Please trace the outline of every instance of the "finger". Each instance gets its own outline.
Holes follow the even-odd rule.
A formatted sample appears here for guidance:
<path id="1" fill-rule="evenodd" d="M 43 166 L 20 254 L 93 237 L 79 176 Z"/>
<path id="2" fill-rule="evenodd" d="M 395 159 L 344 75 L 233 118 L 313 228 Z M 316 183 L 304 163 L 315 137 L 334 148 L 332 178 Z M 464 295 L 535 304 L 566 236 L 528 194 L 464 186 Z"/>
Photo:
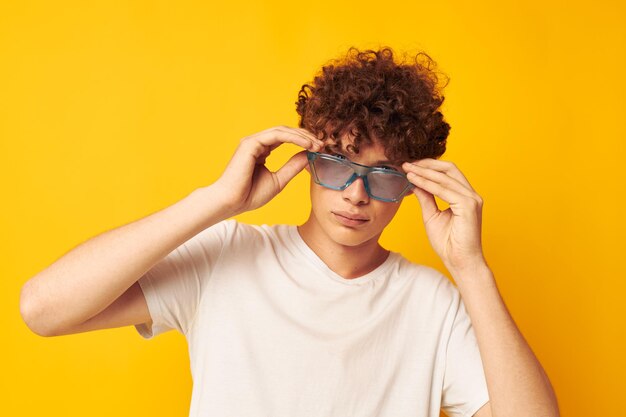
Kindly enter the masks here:
<path id="1" fill-rule="evenodd" d="M 284 143 L 291 143 L 308 150 L 317 151 L 323 147 L 323 142 L 319 140 L 305 130 L 299 131 L 295 129 L 284 126 L 280 126 L 264 130 L 253 135 L 243 138 L 240 143 L 227 167 L 227 171 L 237 173 L 237 175 L 251 175 L 255 165 L 263 165 L 266 159 L 273 150 Z"/>
<path id="2" fill-rule="evenodd" d="M 406 178 L 414 185 L 440 198 L 450 204 L 454 204 L 460 202 L 462 198 L 467 197 L 436 182 L 417 174 L 413 172 L 406 173 Z"/>
<path id="3" fill-rule="evenodd" d="M 463 206 L 463 201 L 472 198 L 445 187 L 440 184 L 418 175 L 412 172 L 407 173 L 407 178 L 411 183 L 435 196 L 436 196 L 447 202 L 451 208 L 454 206 L 459 207 Z M 428 210 L 433 210 L 430 206 Z"/>
<path id="4" fill-rule="evenodd" d="M 264 165 L 271 152 L 284 143 L 291 143 L 309 149 L 315 149 L 318 145 L 290 132 L 279 131 L 276 127 L 242 139 L 230 163 L 240 169 L 250 165 L 251 161 L 255 165 Z"/>
<path id="5" fill-rule="evenodd" d="M 323 142 L 307 131 L 305 130 L 299 130 L 283 126 L 268 129 L 248 138 L 256 140 L 264 146 L 269 146 L 278 145 L 284 143 L 291 143 L 308 150 L 314 150 L 316 151 L 323 148 Z"/>
<path id="6" fill-rule="evenodd" d="M 286 185 L 290 181 L 300 172 L 304 169 L 308 162 L 305 152 L 299 152 L 290 158 L 275 174 L 278 181 L 279 187 L 281 191 Z"/>
<path id="7" fill-rule="evenodd" d="M 309 137 L 320 140 L 318 136 L 312 132 L 306 129 L 302 128 L 293 128 L 296 130 L 300 132 L 306 136 Z"/>
<path id="8" fill-rule="evenodd" d="M 432 216 L 436 214 L 440 211 L 436 203 L 434 196 L 430 193 L 418 187 L 414 187 L 412 191 L 415 194 L 419 201 L 424 221 L 427 222 Z"/>
<path id="9" fill-rule="evenodd" d="M 273 148 L 268 149 L 266 148 L 256 159 L 256 164 L 259 165 L 265 165 L 266 161 L 266 160 L 269 156 Z"/>
<path id="10" fill-rule="evenodd" d="M 431 158 L 426 158 L 412 163 L 412 164 L 423 167 L 432 169 L 436 171 L 444 173 L 455 179 L 457 181 L 462 184 L 467 188 L 475 192 L 475 191 L 467 179 L 457 166 L 453 162 L 449 161 L 444 161 L 438 160 Z"/>
<path id="11" fill-rule="evenodd" d="M 460 194 L 466 195 L 471 198 L 475 197 L 475 191 L 467 186 L 461 183 L 446 172 L 442 172 L 413 163 L 405 163 L 402 167 L 407 173 L 411 172 L 439 184 Z"/>

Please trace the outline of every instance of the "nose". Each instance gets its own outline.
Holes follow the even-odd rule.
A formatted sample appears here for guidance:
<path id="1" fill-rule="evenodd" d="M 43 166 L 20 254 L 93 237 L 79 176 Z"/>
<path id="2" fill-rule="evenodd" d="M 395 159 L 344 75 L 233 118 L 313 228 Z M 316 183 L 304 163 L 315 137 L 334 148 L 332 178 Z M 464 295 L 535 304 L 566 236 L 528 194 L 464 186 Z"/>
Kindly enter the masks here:
<path id="1" fill-rule="evenodd" d="M 369 200 L 369 196 L 366 191 L 364 182 L 362 177 L 358 177 L 346 188 L 342 192 L 344 200 L 348 201 L 355 205 L 359 205 L 366 204 Z"/>

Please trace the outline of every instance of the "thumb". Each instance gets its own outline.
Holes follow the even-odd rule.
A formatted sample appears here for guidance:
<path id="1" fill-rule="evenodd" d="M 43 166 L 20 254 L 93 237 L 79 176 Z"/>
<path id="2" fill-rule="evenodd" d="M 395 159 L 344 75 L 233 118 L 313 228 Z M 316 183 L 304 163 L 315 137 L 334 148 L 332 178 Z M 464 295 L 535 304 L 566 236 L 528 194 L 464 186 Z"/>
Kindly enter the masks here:
<path id="1" fill-rule="evenodd" d="M 285 187 L 287 183 L 293 179 L 300 171 L 302 171 L 307 164 L 308 163 L 305 150 L 296 154 L 289 159 L 275 174 L 278 180 L 279 186 L 281 191 Z"/>
<path id="2" fill-rule="evenodd" d="M 436 213 L 440 210 L 439 209 L 436 203 L 434 196 L 430 193 L 416 186 L 413 188 L 413 192 L 419 200 L 423 217 L 425 222 L 429 219 Z"/>

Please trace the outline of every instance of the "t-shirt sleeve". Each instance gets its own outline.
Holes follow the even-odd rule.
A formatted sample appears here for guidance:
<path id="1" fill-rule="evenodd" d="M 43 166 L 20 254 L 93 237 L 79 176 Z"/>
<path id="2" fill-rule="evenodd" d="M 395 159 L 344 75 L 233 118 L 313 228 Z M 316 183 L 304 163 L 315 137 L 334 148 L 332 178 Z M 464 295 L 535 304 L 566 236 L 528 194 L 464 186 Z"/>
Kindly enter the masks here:
<path id="1" fill-rule="evenodd" d="M 441 407 L 447 416 L 462 417 L 469 417 L 475 414 L 489 399 L 482 361 L 474 332 L 463 302 L 455 289 L 457 296 L 453 302 L 456 310 L 447 347 L 442 400 Z"/>
<path id="2" fill-rule="evenodd" d="M 212 271 L 222 252 L 229 235 L 229 230 L 234 227 L 235 220 L 227 220 L 207 228 L 181 245 L 156 264 L 145 274 L 138 281 L 144 295 L 152 321 L 152 325 L 138 323 L 135 327 L 139 334 L 147 339 L 174 328 L 185 335 L 194 319 L 204 290 L 208 284 Z"/>

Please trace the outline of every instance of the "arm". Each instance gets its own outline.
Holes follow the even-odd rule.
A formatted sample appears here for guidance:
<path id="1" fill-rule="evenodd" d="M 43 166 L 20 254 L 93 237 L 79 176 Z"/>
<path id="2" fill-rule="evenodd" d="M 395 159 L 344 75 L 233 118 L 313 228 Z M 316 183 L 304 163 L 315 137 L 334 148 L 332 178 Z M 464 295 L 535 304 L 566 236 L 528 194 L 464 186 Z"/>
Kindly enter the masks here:
<path id="1" fill-rule="evenodd" d="M 472 322 L 483 361 L 490 398 L 491 414 L 486 411 L 477 412 L 477 417 L 526 415 L 539 416 L 558 416 L 559 412 L 555 395 L 549 380 L 542 367 L 515 324 L 506 307 L 497 288 L 492 272 L 485 264 L 475 270 L 459 270 L 451 272 L 457 283 Z"/>
<path id="2" fill-rule="evenodd" d="M 28 327 L 37 334 L 48 336 L 72 333 L 96 329 L 149 322 L 150 318 L 143 295 L 136 282 L 155 264 L 173 250 L 204 229 L 220 221 L 240 213 L 260 207 L 272 199 L 306 164 L 306 157 L 302 152 L 295 155 L 278 172 L 270 172 L 264 165 L 266 157 L 279 145 L 286 142 L 295 144 L 305 149 L 319 150 L 322 146 L 320 141 L 306 130 L 278 126 L 248 137 L 242 140 L 221 177 L 212 185 L 195 190 L 183 199 L 164 209 L 144 218 L 97 236 L 79 245 L 25 283 L 20 294 L 20 311 Z"/>
<path id="3" fill-rule="evenodd" d="M 481 238 L 482 200 L 456 166 L 449 162 L 427 159 L 403 165 L 408 179 L 417 187 L 413 190 L 421 204 L 424 223 L 431 244 L 455 280 L 471 320 L 481 353 L 490 401 L 475 414 L 479 417 L 559 416 L 557 401 L 549 380 L 540 364 L 515 324 L 500 295 L 494 277 L 483 256 Z M 443 211 L 438 210 L 434 195 L 448 202 L 450 207 Z"/>

